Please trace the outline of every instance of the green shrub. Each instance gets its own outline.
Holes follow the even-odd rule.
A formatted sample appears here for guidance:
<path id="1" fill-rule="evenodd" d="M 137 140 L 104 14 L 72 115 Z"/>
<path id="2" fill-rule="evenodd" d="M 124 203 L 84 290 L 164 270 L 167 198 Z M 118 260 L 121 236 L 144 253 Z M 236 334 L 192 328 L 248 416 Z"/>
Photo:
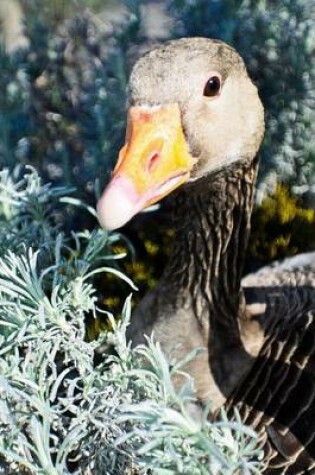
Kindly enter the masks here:
<path id="1" fill-rule="evenodd" d="M 77 5 L 78 12 L 65 20 L 53 21 L 50 3 L 30 0 L 25 11 L 25 32 L 30 44 L 29 48 L 19 51 L 14 56 L 7 56 L 3 50 L 0 54 L 1 73 L 0 84 L 0 166 L 14 167 L 17 163 L 34 165 L 45 179 L 60 185 L 74 185 L 82 195 L 92 201 L 94 197 L 94 184 L 97 179 L 102 187 L 108 178 L 124 136 L 127 71 L 127 49 L 136 40 L 140 22 L 137 1 L 129 2 L 130 10 L 128 19 L 113 32 L 107 33 L 92 12 Z"/>
<path id="2" fill-rule="evenodd" d="M 252 217 L 252 230 L 249 245 L 249 258 L 262 264 L 266 264 L 272 260 L 279 259 L 297 254 L 300 251 L 310 251 L 314 249 L 315 243 L 315 211 L 312 209 L 305 209 L 298 199 L 291 194 L 287 186 L 278 184 L 274 194 L 267 196 L 255 210 Z"/>

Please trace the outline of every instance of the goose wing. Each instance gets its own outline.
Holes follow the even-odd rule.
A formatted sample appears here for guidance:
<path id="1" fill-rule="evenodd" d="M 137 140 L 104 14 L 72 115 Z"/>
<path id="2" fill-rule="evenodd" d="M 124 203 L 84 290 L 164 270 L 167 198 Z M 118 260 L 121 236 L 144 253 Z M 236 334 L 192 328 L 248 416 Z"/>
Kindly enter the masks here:
<path id="1" fill-rule="evenodd" d="M 315 252 L 284 261 L 281 265 L 275 265 L 263 269 L 255 275 L 249 276 L 243 280 L 245 296 L 249 305 L 264 305 L 265 311 L 254 316 L 263 328 L 266 339 L 250 371 L 227 403 L 228 410 L 237 407 L 245 424 L 251 425 L 257 431 L 265 449 L 266 474 L 315 474 Z"/>

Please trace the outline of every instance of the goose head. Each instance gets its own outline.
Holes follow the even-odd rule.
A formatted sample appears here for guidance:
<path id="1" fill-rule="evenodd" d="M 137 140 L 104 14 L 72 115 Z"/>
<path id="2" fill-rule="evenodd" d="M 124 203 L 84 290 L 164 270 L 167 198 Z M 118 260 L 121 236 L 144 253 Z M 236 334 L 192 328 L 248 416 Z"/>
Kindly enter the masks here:
<path id="1" fill-rule="evenodd" d="M 122 148 L 110 182 L 98 202 L 98 215 L 101 224 L 108 229 L 115 229 L 122 226 L 141 210 L 158 201 L 183 184 L 198 180 L 243 159 L 255 156 L 262 140 L 264 129 L 263 109 L 257 90 L 248 75 L 243 61 L 234 49 L 220 41 L 201 38 L 191 38 L 171 41 L 145 54 L 135 65 L 132 71 L 129 84 L 129 106 L 125 144 Z"/>

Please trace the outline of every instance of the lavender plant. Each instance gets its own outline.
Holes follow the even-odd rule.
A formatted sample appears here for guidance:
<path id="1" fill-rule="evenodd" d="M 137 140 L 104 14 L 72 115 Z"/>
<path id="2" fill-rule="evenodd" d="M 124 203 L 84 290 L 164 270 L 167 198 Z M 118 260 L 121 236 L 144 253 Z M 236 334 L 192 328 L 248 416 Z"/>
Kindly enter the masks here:
<path id="1" fill-rule="evenodd" d="M 97 229 L 93 231 L 78 231 L 69 235 L 61 233 L 52 211 L 56 200 L 70 202 L 65 197 L 67 191 L 42 184 L 36 172 L 31 169 L 21 180 L 4 170 L 0 176 L 0 222 L 13 237 L 1 247 L 0 266 L 0 466 L 7 474 L 120 474 L 197 474 L 259 473 L 262 455 L 252 430 L 242 426 L 239 420 L 229 421 L 223 416 L 220 422 L 210 423 L 207 417 L 207 409 L 199 410 L 199 419 L 191 413 L 196 404 L 192 381 L 182 371 L 182 364 L 168 360 L 152 336 L 147 345 L 133 349 L 126 343 L 125 332 L 130 316 L 130 297 L 126 300 L 121 319 L 117 321 L 108 313 L 110 328 L 93 341 L 86 340 L 86 317 L 101 313 L 93 278 L 96 273 L 112 272 L 119 278 L 125 279 L 133 289 L 133 283 L 112 264 L 114 257 L 110 250 L 118 236 Z M 184 378 L 184 385 L 178 390 L 173 385 L 172 376 L 179 372 Z M 116 349 L 115 355 L 101 352 L 110 345 Z M 20 219 L 23 233 L 14 232 Z M 32 211 L 36 201 L 36 214 Z M 34 229 L 35 215 L 38 222 Z"/>

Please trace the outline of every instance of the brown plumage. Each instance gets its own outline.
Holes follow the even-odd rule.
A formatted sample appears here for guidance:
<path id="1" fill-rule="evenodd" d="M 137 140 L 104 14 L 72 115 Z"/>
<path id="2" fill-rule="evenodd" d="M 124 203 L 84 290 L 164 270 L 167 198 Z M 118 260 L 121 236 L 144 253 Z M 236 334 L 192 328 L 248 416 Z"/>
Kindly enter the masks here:
<path id="1" fill-rule="evenodd" d="M 224 403 L 229 410 L 238 406 L 244 422 L 253 426 L 259 433 L 265 447 L 266 473 L 315 473 L 315 382 L 314 367 L 315 345 L 315 314 L 314 267 L 310 266 L 307 275 L 295 269 L 270 270 L 264 275 L 250 276 L 241 283 L 245 253 L 249 233 L 254 187 L 258 163 L 256 156 L 264 131 L 263 109 L 255 87 L 247 75 L 243 61 L 233 49 L 218 41 L 198 38 L 173 41 L 144 55 L 136 64 L 131 75 L 129 90 L 130 111 L 125 145 L 121 152 L 112 180 L 99 203 L 100 222 L 110 228 L 121 226 L 142 208 L 158 200 L 174 189 L 179 188 L 170 198 L 176 231 L 175 244 L 171 259 L 157 287 L 146 296 L 133 315 L 128 334 L 134 345 L 145 341 L 144 336 L 153 333 L 166 352 L 180 357 L 197 347 L 205 347 L 205 352 L 187 365 L 186 369 L 194 378 L 197 396 L 203 401 L 212 398 L 214 412 Z"/>

